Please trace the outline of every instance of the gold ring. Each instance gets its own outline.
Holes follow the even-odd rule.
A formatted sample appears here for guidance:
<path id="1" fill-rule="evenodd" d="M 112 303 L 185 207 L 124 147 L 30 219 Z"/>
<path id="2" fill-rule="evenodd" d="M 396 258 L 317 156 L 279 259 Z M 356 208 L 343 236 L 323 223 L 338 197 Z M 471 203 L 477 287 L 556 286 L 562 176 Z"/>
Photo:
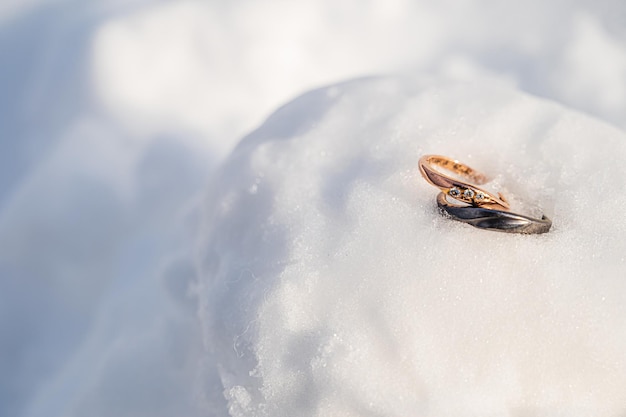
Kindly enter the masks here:
<path id="1" fill-rule="evenodd" d="M 480 185 L 486 183 L 489 179 L 483 174 L 478 172 L 464 164 L 446 157 L 437 155 L 426 155 L 420 158 L 419 163 L 420 172 L 426 181 L 437 187 L 444 193 L 457 200 L 465 202 L 475 206 L 493 208 L 504 210 L 509 210 L 510 206 L 503 196 L 500 193 L 496 196 L 475 185 L 458 180 L 443 174 L 433 169 L 432 166 L 437 166 L 452 172 L 475 183 Z"/>

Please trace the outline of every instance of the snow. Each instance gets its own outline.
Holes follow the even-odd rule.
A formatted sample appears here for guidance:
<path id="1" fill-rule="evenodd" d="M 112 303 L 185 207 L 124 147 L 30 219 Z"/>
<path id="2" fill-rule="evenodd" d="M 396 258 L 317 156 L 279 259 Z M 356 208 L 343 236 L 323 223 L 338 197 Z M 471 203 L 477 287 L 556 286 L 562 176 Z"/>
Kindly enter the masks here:
<path id="1" fill-rule="evenodd" d="M 624 6 L 620 1 L 609 1 L 602 8 L 596 2 L 582 1 L 573 6 L 566 2 L 439 2 L 398 0 L 366 2 L 350 1 L 339 4 L 332 0 L 292 2 L 284 0 L 263 1 L 211 2 L 184 0 L 163 4 L 124 15 L 103 24 L 95 33 L 92 53 L 98 97 L 105 107 L 138 129 L 148 129 L 168 123 L 198 130 L 214 137 L 212 144 L 228 148 L 233 141 L 260 124 L 273 109 L 309 89 L 365 75 L 392 72 L 416 72 L 445 73 L 464 78 L 485 74 L 510 82 L 534 94 L 555 99 L 603 118 L 624 128 L 623 110 L 626 106 Z"/>
<path id="2" fill-rule="evenodd" d="M 620 279 L 625 271 L 621 188 L 626 99 L 626 36 L 622 1 L 488 2 L 370 1 L 154 1 L 9 0 L 0 5 L 0 410 L 0 416 L 73 416 L 378 415 L 620 415 L 624 369 Z M 554 230 L 542 237 L 493 235 L 442 219 L 435 211 L 435 190 L 420 178 L 415 163 L 424 152 L 455 156 L 490 174 L 521 210 L 543 210 L 554 219 Z M 406 75 L 367 78 L 380 72 Z"/>
<path id="3" fill-rule="evenodd" d="M 626 222 L 620 210 L 626 199 L 621 193 L 605 204 L 599 204 L 625 173 L 626 137 L 623 132 L 581 114 L 488 81 L 456 84 L 446 80 L 401 77 L 364 80 L 309 92 L 274 113 L 265 124 L 242 140 L 215 177 L 203 248 L 201 299 L 206 343 L 216 356 L 232 416 L 367 415 L 403 416 L 544 415 L 621 415 L 625 412 L 626 344 L 623 273 L 626 269 L 623 238 Z M 466 161 L 498 176 L 499 185 L 517 202 L 523 197 L 540 204 L 555 223 L 551 232 L 541 236 L 513 236 L 480 230 L 445 219 L 436 212 L 436 189 L 422 180 L 416 165 L 419 154 L 463 155 Z M 604 161 L 599 175 L 597 161 Z"/>

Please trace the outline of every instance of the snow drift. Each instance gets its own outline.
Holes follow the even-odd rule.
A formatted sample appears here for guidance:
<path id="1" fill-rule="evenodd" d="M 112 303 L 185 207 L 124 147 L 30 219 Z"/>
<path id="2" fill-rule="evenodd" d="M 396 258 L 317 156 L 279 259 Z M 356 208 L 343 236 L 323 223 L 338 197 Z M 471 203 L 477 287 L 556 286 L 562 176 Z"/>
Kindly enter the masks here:
<path id="1" fill-rule="evenodd" d="M 624 258 L 626 221 L 623 215 L 626 144 L 625 134 L 595 119 L 493 82 L 454 83 L 438 79 L 396 77 L 364 79 L 309 92 L 275 112 L 262 126 L 243 140 L 216 175 L 206 209 L 199 292 L 205 342 L 217 366 L 231 416 L 539 416 L 622 415 L 626 410 L 626 351 Z M 419 155 L 437 153 L 455 157 L 495 177 L 494 185 L 509 194 L 516 210 L 542 210 L 555 221 L 550 233 L 543 235 L 512 235 L 483 231 L 441 217 L 435 207 L 436 190 L 421 179 L 417 166 Z"/>

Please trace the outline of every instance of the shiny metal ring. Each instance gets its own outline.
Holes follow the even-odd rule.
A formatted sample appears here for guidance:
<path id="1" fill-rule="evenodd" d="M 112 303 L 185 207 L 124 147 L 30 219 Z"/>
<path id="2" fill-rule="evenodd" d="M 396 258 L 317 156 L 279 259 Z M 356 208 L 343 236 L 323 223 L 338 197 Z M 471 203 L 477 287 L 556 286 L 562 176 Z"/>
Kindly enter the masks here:
<path id="1" fill-rule="evenodd" d="M 460 162 L 441 155 L 425 155 L 420 158 L 418 164 L 420 172 L 425 180 L 456 200 L 462 201 L 477 206 L 485 207 L 503 210 L 509 210 L 509 205 L 503 195 L 499 193 L 495 195 L 476 185 L 485 184 L 488 180 L 485 175 Z M 456 179 L 442 173 L 434 169 L 433 166 L 439 167 L 470 180 L 473 184 Z"/>
<path id="2" fill-rule="evenodd" d="M 552 226 L 552 221 L 544 215 L 541 219 L 534 218 L 501 210 L 497 210 L 467 205 L 462 206 L 449 203 L 445 194 L 443 192 L 438 194 L 437 199 L 437 203 L 439 208 L 442 213 L 454 220 L 460 221 L 481 229 L 510 233 L 539 234 L 548 232 Z"/>

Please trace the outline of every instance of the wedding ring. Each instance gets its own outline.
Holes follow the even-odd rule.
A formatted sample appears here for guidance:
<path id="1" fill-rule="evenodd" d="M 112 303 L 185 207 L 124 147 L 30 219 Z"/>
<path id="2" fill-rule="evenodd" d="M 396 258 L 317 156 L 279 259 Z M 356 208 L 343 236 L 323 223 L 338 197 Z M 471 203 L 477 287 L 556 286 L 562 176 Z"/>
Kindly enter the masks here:
<path id="1" fill-rule="evenodd" d="M 458 180 L 443 174 L 431 167 L 436 166 L 452 172 L 479 185 L 486 183 L 488 180 L 486 176 L 478 172 L 466 165 L 446 157 L 437 155 L 426 155 L 420 158 L 419 163 L 420 172 L 426 181 L 437 187 L 444 193 L 457 200 L 465 202 L 475 206 L 505 210 L 509 210 L 509 204 L 500 193 L 496 196 L 475 185 Z"/>
<path id="2" fill-rule="evenodd" d="M 483 229 L 511 233 L 536 234 L 546 233 L 550 230 L 552 223 L 545 215 L 538 219 L 505 211 L 467 205 L 454 205 L 449 203 L 445 194 L 442 192 L 437 195 L 437 203 L 441 212 L 452 219 L 466 223 L 478 228 Z"/>

